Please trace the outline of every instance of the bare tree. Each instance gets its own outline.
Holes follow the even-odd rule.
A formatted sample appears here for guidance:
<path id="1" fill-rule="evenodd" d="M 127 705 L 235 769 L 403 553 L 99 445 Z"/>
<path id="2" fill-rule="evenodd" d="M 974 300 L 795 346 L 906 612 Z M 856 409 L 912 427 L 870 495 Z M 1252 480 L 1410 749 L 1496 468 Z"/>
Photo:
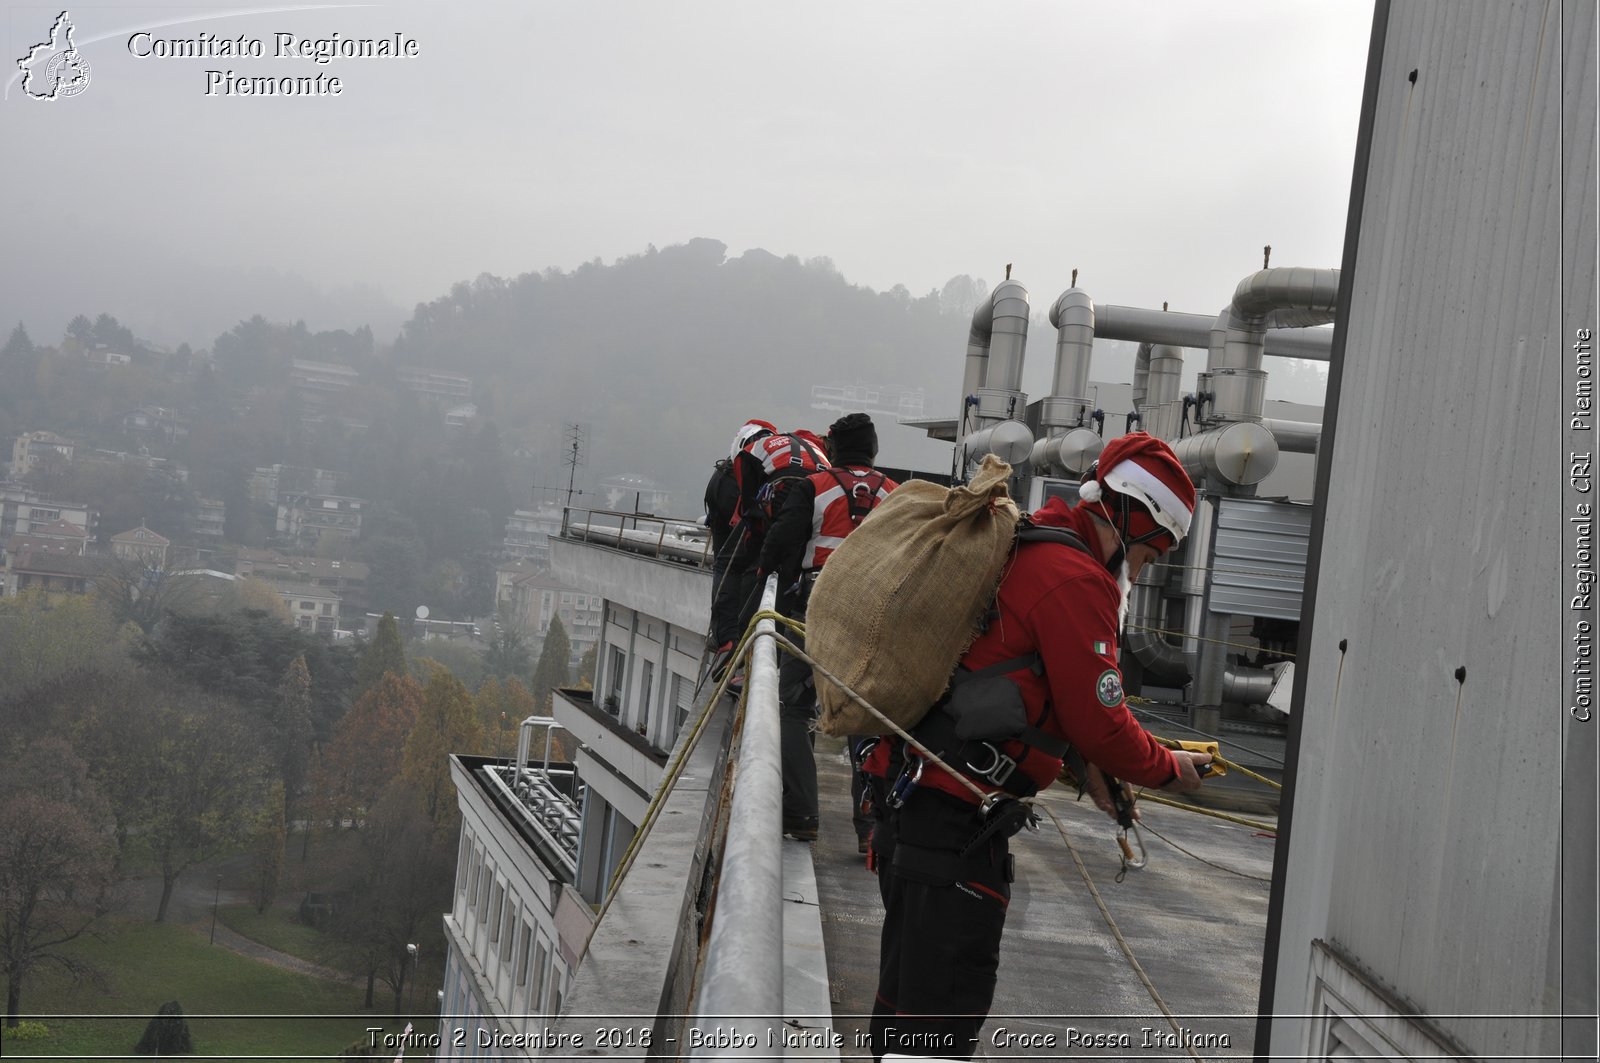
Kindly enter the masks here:
<path id="1" fill-rule="evenodd" d="M 22 991 L 28 978 L 42 966 L 56 966 L 78 979 L 92 970 L 60 947 L 89 931 L 103 912 L 104 892 L 112 882 L 113 852 L 105 827 L 110 818 L 106 804 L 89 778 L 86 765 L 63 739 L 44 739 L 32 746 L 10 765 L 0 785 L 0 965 L 7 979 L 7 1027 L 18 1026 Z"/>

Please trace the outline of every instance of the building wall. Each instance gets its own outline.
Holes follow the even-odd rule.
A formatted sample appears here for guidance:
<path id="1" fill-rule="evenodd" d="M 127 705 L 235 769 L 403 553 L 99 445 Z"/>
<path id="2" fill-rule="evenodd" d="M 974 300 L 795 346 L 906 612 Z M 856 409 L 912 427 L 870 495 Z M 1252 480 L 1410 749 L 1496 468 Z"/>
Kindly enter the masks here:
<path id="1" fill-rule="evenodd" d="M 1562 70 L 1594 69 L 1594 7 L 1564 37 L 1561 6 L 1496 0 L 1411 0 L 1389 4 L 1378 78 L 1368 84 L 1370 163 L 1356 171 L 1354 258 L 1347 247 L 1343 361 L 1335 364 L 1334 432 L 1315 569 L 1315 597 L 1294 708 L 1298 756 L 1283 878 L 1271 1007 L 1280 1016 L 1271 1029 L 1272 1056 L 1325 1058 L 1333 1035 L 1350 1045 L 1521 1059 L 1559 1049 L 1557 1023 L 1526 1017 L 1560 1010 L 1552 953 L 1561 856 L 1555 820 L 1562 796 L 1563 566 L 1555 525 L 1562 482 L 1563 369 L 1570 364 L 1562 318 Z M 1593 81 L 1572 104 L 1592 161 L 1595 108 Z M 1574 313 L 1594 327 L 1592 259 Z M 1393 1012 L 1396 1004 L 1422 1012 L 1421 1021 L 1339 1014 Z"/>
<path id="2" fill-rule="evenodd" d="M 441 1008 L 441 1059 L 480 1059 L 476 1052 L 479 1028 L 515 1035 L 538 1031 L 558 1012 L 570 978 L 569 947 L 563 949 L 557 911 L 565 883 L 548 871 L 497 809 L 488 804 L 458 762 L 452 760 L 452 774 L 460 797 L 463 819 L 452 908 L 444 917 L 449 949 Z M 457 1029 L 467 1031 L 465 1046 L 454 1045 Z"/>

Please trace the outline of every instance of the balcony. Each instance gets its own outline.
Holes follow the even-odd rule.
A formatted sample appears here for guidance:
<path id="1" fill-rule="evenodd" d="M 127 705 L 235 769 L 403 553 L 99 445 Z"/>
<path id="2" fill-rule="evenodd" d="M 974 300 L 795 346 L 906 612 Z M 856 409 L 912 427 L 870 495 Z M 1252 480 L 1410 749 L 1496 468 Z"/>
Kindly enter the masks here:
<path id="1" fill-rule="evenodd" d="M 642 736 L 622 723 L 614 713 L 595 701 L 592 690 L 564 689 L 555 690 L 552 702 L 554 715 L 561 726 L 574 735 L 582 745 L 578 758 L 579 774 L 633 822 L 639 823 L 648 797 L 660 786 L 668 756 Z"/>

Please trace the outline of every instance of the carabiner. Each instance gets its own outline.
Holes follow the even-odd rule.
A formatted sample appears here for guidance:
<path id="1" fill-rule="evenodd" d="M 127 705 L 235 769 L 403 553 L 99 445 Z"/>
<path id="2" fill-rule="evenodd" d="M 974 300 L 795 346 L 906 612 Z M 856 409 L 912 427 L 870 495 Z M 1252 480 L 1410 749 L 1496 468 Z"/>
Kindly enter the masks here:
<path id="1" fill-rule="evenodd" d="M 1118 844 L 1121 850 L 1123 868 L 1136 870 L 1144 868 L 1147 864 L 1147 853 L 1142 839 L 1142 835 L 1136 825 L 1124 829 L 1118 837 Z M 1138 847 L 1138 856 L 1135 860 L 1133 850 L 1128 841 L 1130 832 Z"/>

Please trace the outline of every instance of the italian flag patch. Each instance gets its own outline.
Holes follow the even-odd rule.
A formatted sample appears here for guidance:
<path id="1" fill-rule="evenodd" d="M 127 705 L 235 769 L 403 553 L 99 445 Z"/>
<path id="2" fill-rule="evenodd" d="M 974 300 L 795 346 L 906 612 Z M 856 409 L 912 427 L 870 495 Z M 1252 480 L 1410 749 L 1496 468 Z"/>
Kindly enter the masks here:
<path id="1" fill-rule="evenodd" d="M 1095 641 L 1093 644 L 1093 652 L 1098 655 L 1108 655 L 1110 651 L 1109 643 L 1102 641 Z"/>

